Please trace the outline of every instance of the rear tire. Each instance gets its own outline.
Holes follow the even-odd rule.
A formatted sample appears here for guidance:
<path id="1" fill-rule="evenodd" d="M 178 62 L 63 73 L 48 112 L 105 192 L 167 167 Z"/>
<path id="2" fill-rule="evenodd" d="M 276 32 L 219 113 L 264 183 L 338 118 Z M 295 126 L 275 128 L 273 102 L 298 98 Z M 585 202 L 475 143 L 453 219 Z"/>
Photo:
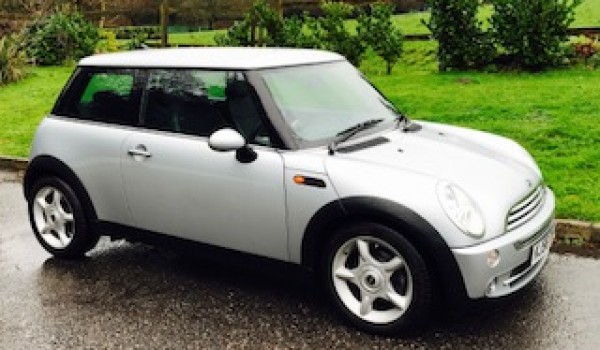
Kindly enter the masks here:
<path id="1" fill-rule="evenodd" d="M 90 230 L 81 202 L 75 192 L 69 184 L 57 177 L 49 176 L 38 179 L 31 188 L 31 195 L 28 199 L 28 205 L 30 224 L 37 239 L 42 247 L 57 258 L 72 259 L 82 257 L 98 243 L 99 236 Z"/>
<path id="2" fill-rule="evenodd" d="M 334 306 L 341 316 L 357 328 L 370 333 L 392 335 L 418 327 L 429 316 L 432 300 L 432 289 L 429 272 L 426 264 L 415 247 L 399 233 L 383 225 L 367 222 L 354 224 L 338 230 L 326 248 L 321 269 L 327 292 Z"/>

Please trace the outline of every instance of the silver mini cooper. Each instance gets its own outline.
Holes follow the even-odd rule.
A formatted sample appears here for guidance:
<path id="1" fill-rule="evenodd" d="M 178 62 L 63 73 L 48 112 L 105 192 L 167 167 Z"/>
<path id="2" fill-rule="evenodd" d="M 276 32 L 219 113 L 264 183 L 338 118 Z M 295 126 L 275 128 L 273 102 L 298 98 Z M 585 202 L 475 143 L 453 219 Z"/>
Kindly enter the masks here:
<path id="1" fill-rule="evenodd" d="M 349 63 L 338 54 L 313 50 L 246 48 L 144 50 L 83 58 L 51 112 L 38 127 L 24 184 L 32 228 L 41 245 L 57 258 L 78 258 L 94 247 L 101 235 L 130 238 L 159 237 L 185 242 L 196 242 L 302 265 L 321 279 L 334 306 L 344 318 L 362 330 L 389 335 L 426 321 L 433 297 L 440 292 L 469 299 L 494 298 L 510 294 L 528 284 L 543 268 L 554 233 L 554 194 L 544 183 L 536 162 L 523 148 L 509 139 L 477 131 L 435 123 L 412 121 L 402 114 Z"/>

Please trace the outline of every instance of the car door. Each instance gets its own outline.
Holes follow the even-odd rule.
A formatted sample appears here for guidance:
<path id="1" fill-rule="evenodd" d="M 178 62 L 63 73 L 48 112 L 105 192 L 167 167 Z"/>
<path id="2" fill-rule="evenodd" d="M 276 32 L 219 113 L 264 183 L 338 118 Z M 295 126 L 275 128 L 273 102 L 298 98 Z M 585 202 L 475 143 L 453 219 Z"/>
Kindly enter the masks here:
<path id="1" fill-rule="evenodd" d="M 143 229 L 283 260 L 288 260 L 285 200 L 283 176 L 283 159 L 278 151 L 268 146 L 253 145 L 258 157 L 251 163 L 243 163 L 236 160 L 235 152 L 216 152 L 208 147 L 208 136 L 217 129 L 228 126 L 236 126 L 231 121 L 231 110 L 224 90 L 229 78 L 242 75 L 225 72 L 171 70 L 149 70 L 147 87 L 145 92 L 144 121 L 145 128 L 132 133 L 123 144 L 122 155 L 122 173 L 127 202 L 136 227 Z"/>

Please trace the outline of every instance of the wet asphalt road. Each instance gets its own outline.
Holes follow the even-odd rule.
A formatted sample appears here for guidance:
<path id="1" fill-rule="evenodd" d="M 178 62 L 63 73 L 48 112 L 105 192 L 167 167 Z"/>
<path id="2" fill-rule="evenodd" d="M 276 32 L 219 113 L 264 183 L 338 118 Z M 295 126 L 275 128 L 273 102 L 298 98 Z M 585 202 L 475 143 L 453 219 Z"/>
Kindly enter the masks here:
<path id="1" fill-rule="evenodd" d="M 547 266 L 536 282 L 514 297 L 493 302 L 476 303 L 462 313 L 448 312 L 447 307 L 440 307 L 429 326 L 418 333 L 402 337 L 390 338 L 366 335 L 344 325 L 331 311 L 317 289 L 312 287 L 309 279 L 284 266 L 265 264 L 228 264 L 138 244 L 102 241 L 86 261 L 66 262 L 53 259 L 36 243 L 28 225 L 25 203 L 18 182 L 1 182 L 0 187 L 0 349 L 121 348 L 315 348 L 411 348 L 596 349 L 600 348 L 600 260 L 552 254 Z"/>

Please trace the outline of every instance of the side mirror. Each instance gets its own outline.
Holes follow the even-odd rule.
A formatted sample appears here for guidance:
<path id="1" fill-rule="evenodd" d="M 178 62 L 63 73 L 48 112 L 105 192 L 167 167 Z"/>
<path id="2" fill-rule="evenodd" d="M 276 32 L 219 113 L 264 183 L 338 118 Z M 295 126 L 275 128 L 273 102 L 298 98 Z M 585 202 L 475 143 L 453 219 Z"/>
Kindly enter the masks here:
<path id="1" fill-rule="evenodd" d="M 209 138 L 208 143 L 209 147 L 215 151 L 224 152 L 233 151 L 241 149 L 246 145 L 246 141 L 240 133 L 230 128 L 224 128 L 214 132 Z"/>
<path id="2" fill-rule="evenodd" d="M 250 163 L 257 159 L 257 153 L 252 148 L 247 145 L 243 136 L 238 132 L 230 128 L 224 128 L 215 132 L 209 137 L 208 144 L 211 149 L 221 152 L 236 151 L 236 159 L 242 163 Z"/>

